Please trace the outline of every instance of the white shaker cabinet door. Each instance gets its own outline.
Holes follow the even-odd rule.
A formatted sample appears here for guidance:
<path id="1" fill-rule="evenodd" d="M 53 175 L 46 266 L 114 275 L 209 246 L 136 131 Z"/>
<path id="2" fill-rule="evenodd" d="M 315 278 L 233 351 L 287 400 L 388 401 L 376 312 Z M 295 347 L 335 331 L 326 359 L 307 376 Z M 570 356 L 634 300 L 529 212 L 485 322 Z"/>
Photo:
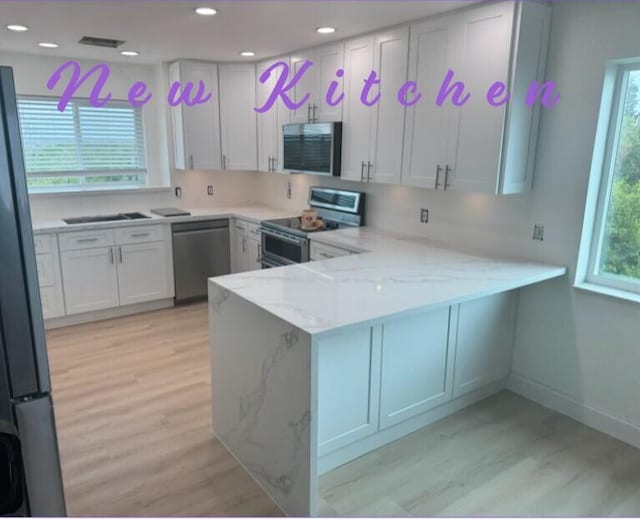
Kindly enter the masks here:
<path id="1" fill-rule="evenodd" d="M 212 98 L 208 102 L 190 107 L 184 104 L 171 108 L 175 167 L 180 170 L 221 170 L 221 152 L 218 83 L 218 65 L 210 63 L 182 61 L 170 64 L 170 82 L 179 81 L 183 87 L 189 83 L 193 84 L 194 88 L 193 93 L 197 92 L 201 80 L 205 87 L 205 93 L 212 93 Z"/>
<path id="2" fill-rule="evenodd" d="M 450 18 L 444 17 L 412 25 L 409 49 L 409 64 L 408 79 L 416 83 L 422 98 L 414 104 L 406 109 L 404 156 L 402 175 L 402 183 L 407 185 L 434 189 L 443 188 L 451 114 L 451 109 L 447 106 L 440 107 L 435 104 L 435 97 L 452 61 L 453 30 Z M 408 102 L 414 99 L 416 93 L 409 93 Z"/>
<path id="3" fill-rule="evenodd" d="M 378 431 L 378 408 L 380 356 L 379 328 L 363 328 L 318 340 L 318 455 L 322 456 Z"/>
<path id="4" fill-rule="evenodd" d="M 300 103 L 308 93 L 309 95 L 308 99 L 296 110 L 291 111 L 290 116 L 291 123 L 306 123 L 311 121 L 313 105 L 317 96 L 316 88 L 317 66 L 315 59 L 315 52 L 311 50 L 298 53 L 290 57 L 290 70 L 289 79 L 292 79 L 297 73 L 301 71 L 305 61 L 310 61 L 314 64 L 306 70 L 300 79 L 289 92 L 292 101 L 296 104 Z"/>
<path id="5" fill-rule="evenodd" d="M 449 143 L 447 164 L 450 168 L 447 189 L 474 192 L 497 193 L 505 118 L 505 106 L 495 107 L 488 103 L 486 96 L 489 87 L 498 80 L 509 86 L 509 74 L 514 2 L 504 2 L 486 6 L 461 13 L 462 20 L 457 27 L 455 69 L 456 79 L 464 82 L 467 92 L 472 93 L 469 101 L 460 108 L 454 108 L 454 116 L 449 132 Z"/>
<path id="6" fill-rule="evenodd" d="M 343 79 L 336 75 L 337 70 L 344 68 L 344 45 L 341 43 L 324 46 L 316 49 L 315 54 L 316 83 L 314 87 L 314 108 L 312 108 L 312 116 L 316 122 L 337 122 L 342 120 L 343 116 L 343 103 L 332 106 L 326 102 L 326 94 L 330 83 L 334 80 L 338 82 L 337 93 L 342 92 L 343 86 Z"/>
<path id="7" fill-rule="evenodd" d="M 67 314 L 75 314 L 115 307 L 119 305 L 117 276 L 115 258 L 115 252 L 113 247 L 98 248 L 67 251 L 61 251 L 61 262 L 65 299 Z"/>
<path id="8" fill-rule="evenodd" d="M 126 305 L 167 298 L 172 296 L 170 284 L 171 276 L 169 270 L 167 249 L 165 241 L 124 245 L 117 247 L 119 299 L 121 305 Z"/>
<path id="9" fill-rule="evenodd" d="M 458 397 L 488 384 L 505 378 L 510 372 L 512 358 L 515 323 L 515 300 L 516 296 L 514 292 L 507 292 L 460 304 L 459 310 L 456 353 L 454 397 Z"/>
<path id="10" fill-rule="evenodd" d="M 247 263 L 248 261 L 247 270 L 249 271 L 260 270 L 262 267 L 260 262 L 261 250 L 261 242 L 257 240 L 253 239 L 247 239 L 247 243 L 246 247 L 247 253 Z"/>
<path id="11" fill-rule="evenodd" d="M 399 184 L 401 176 L 405 118 L 405 108 L 397 101 L 397 93 L 400 88 L 407 80 L 407 62 L 409 31 L 408 26 L 388 31 L 376 35 L 374 41 L 374 68 L 382 82 L 380 89 L 381 99 L 374 108 L 373 120 L 370 129 L 370 167 L 368 167 L 369 181 L 378 183 Z"/>
<path id="12" fill-rule="evenodd" d="M 257 122 L 255 109 L 256 103 L 256 70 L 254 64 L 220 64 L 219 68 L 220 90 L 220 112 L 222 144 L 222 169 L 253 171 L 257 170 Z"/>
<path id="13" fill-rule="evenodd" d="M 380 401 L 380 428 L 389 427 L 426 411 L 451 399 L 452 395 L 452 372 L 449 351 L 449 316 L 450 312 L 449 307 L 395 320 L 383 325 L 381 382 Z"/>
<path id="14" fill-rule="evenodd" d="M 343 133 L 342 160 L 341 178 L 346 180 L 367 181 L 367 169 L 369 160 L 370 142 L 370 130 L 372 123 L 372 108 L 362 103 L 360 97 L 364 82 L 372 70 L 374 46 L 374 36 L 366 36 L 349 41 L 345 45 L 345 87 Z M 374 87 L 373 94 L 377 91 Z"/>

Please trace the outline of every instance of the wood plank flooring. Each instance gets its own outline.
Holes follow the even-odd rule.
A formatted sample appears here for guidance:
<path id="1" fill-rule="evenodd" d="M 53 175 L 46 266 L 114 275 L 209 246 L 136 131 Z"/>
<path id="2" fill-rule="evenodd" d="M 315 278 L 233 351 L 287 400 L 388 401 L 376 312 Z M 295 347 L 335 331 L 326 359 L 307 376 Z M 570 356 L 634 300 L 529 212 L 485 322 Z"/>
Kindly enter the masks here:
<path id="1" fill-rule="evenodd" d="M 411 435 L 360 458 L 321 477 L 320 484 L 320 511 L 321 515 L 410 516 L 640 516 L 640 450 L 612 438 L 509 392 L 504 391 Z"/>
<path id="2" fill-rule="evenodd" d="M 214 437 L 211 428 L 207 304 L 198 304 L 112 320 L 48 331 L 48 349 L 68 514 L 79 516 L 202 516 L 225 515 L 234 516 L 281 515 L 280 511 Z"/>
<path id="3" fill-rule="evenodd" d="M 207 304 L 197 304 L 48 332 L 49 354 L 64 481 L 69 514 L 88 516 L 280 516 L 280 511 L 213 436 L 210 427 L 210 397 Z M 321 514 L 327 515 L 640 515 L 640 451 L 505 391 L 418 432 L 337 469 L 320 478 Z"/>

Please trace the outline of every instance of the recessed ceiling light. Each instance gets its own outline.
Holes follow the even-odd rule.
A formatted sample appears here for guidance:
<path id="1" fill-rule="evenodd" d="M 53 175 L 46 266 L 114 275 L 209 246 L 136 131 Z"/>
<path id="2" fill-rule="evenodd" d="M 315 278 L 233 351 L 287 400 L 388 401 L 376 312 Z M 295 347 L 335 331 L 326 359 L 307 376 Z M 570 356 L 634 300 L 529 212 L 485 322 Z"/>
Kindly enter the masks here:
<path id="1" fill-rule="evenodd" d="M 6 26 L 7 29 L 11 31 L 18 32 L 24 32 L 29 30 L 28 26 L 13 24 L 11 24 Z"/>
<path id="2" fill-rule="evenodd" d="M 124 50 L 120 52 L 121 55 L 126 56 L 138 56 L 140 53 L 136 51 L 130 51 Z"/>
<path id="3" fill-rule="evenodd" d="M 251 51 L 244 51 L 240 52 L 240 55 L 244 57 L 251 57 L 255 56 L 255 52 Z"/>
<path id="4" fill-rule="evenodd" d="M 196 13 L 203 16 L 212 16 L 217 14 L 217 10 L 213 8 L 209 7 L 199 7 L 195 9 Z"/>
<path id="5" fill-rule="evenodd" d="M 51 42 L 42 42 L 38 43 L 39 46 L 45 48 L 58 48 L 59 46 L 58 44 Z"/>
<path id="6" fill-rule="evenodd" d="M 320 27 L 316 29 L 317 32 L 321 34 L 330 34 L 335 32 L 336 30 L 335 28 L 331 27 Z"/>

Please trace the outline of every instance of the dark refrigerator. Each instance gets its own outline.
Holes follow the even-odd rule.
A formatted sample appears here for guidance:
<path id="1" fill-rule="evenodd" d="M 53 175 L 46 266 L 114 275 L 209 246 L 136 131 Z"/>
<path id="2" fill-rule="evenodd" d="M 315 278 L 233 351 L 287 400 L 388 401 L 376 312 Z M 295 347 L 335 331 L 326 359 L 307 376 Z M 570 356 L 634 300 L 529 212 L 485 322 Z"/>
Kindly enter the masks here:
<path id="1" fill-rule="evenodd" d="M 12 69 L 8 67 L 0 67 L 0 516 L 66 516 L 50 384 L 44 327 L 40 299 L 28 197 L 16 103 L 16 97 Z"/>

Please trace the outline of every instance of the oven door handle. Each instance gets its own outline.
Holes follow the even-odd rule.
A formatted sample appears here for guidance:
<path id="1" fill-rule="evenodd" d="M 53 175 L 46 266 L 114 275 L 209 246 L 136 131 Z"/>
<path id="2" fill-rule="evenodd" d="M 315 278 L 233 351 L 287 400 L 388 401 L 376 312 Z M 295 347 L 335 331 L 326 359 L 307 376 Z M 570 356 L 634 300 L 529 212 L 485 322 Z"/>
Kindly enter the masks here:
<path id="1" fill-rule="evenodd" d="M 305 239 L 299 239 L 284 235 L 280 233 L 274 232 L 264 228 L 259 228 L 260 232 L 265 235 L 300 246 L 303 246 L 307 240 Z"/>
<path id="2" fill-rule="evenodd" d="M 289 265 L 288 264 L 271 261 L 263 256 L 264 257 L 260 257 L 257 261 L 263 266 L 274 268 L 285 266 Z"/>

